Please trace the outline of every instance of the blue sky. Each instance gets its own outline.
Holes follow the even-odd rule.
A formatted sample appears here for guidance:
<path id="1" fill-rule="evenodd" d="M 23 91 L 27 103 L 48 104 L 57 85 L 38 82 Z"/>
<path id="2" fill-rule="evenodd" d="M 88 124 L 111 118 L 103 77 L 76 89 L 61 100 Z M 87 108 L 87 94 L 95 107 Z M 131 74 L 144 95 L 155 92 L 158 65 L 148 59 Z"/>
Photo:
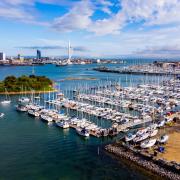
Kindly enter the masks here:
<path id="1" fill-rule="evenodd" d="M 65 55 L 67 51 L 66 47 L 70 39 L 73 50 L 73 55 L 80 56 L 100 57 L 128 55 L 153 57 L 180 56 L 180 0 L 94 0 L 10 0 L 0 0 L 0 38 L 1 36 L 0 50 L 10 56 L 19 54 L 26 55 L 35 55 L 37 48 L 41 49 L 44 56 L 58 56 Z"/>

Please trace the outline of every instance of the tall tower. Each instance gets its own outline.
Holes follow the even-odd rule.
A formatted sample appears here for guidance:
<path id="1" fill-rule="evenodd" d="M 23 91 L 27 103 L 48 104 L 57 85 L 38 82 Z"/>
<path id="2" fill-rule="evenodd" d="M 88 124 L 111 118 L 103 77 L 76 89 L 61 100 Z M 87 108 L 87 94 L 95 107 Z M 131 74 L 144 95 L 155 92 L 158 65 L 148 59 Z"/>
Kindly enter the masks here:
<path id="1" fill-rule="evenodd" d="M 39 50 L 37 50 L 37 60 L 40 60 L 41 58 L 41 51 Z"/>
<path id="2" fill-rule="evenodd" d="M 6 54 L 2 52 L 0 52 L 0 60 L 6 60 Z"/>
<path id="3" fill-rule="evenodd" d="M 68 64 L 72 64 L 71 61 L 71 45 L 69 40 L 68 47 L 68 58 L 67 62 Z"/>

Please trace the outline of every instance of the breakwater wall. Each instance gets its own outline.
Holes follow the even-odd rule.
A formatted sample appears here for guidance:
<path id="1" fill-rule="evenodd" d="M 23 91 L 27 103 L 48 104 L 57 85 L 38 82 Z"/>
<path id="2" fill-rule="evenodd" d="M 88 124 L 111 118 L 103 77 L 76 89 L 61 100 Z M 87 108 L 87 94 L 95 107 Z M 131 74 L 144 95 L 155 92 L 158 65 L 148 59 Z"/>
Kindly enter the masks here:
<path id="1" fill-rule="evenodd" d="M 164 76 L 162 75 L 176 76 L 180 75 L 179 73 L 175 73 L 173 72 L 169 73 L 165 72 L 156 72 L 140 71 L 134 71 L 126 69 L 127 70 L 121 69 L 112 69 L 104 67 L 103 68 L 99 67 L 101 68 L 93 68 L 93 70 L 101 72 L 113 73 L 126 74 L 142 75 L 155 75 Z"/>
<path id="2" fill-rule="evenodd" d="M 180 180 L 180 173 L 179 175 L 180 169 L 180 165 L 178 164 L 172 164 L 163 160 L 159 159 L 155 159 L 149 155 L 149 156 L 143 154 L 138 152 L 133 151 L 133 149 L 130 150 L 130 149 L 122 145 L 118 145 L 118 146 L 110 144 L 105 147 L 105 150 L 115 155 L 116 156 L 123 158 L 132 162 L 141 167 L 158 175 L 163 178 L 176 180 Z"/>

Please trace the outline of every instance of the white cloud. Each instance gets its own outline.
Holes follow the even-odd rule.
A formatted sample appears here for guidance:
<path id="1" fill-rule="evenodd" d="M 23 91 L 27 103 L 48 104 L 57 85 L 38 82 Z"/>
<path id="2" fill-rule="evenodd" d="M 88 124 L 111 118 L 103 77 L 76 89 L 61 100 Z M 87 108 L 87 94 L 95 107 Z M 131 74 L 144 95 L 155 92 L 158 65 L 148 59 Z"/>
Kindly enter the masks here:
<path id="1" fill-rule="evenodd" d="M 175 23 L 180 23 L 180 0 L 152 0 L 147 1 L 141 0 L 130 0 L 132 1 L 122 0 L 120 2 L 121 7 L 116 14 L 112 13 L 111 8 L 114 4 L 109 1 L 101 0 L 97 0 L 95 4 L 99 8 L 106 13 L 111 17 L 93 21 L 92 18 L 96 8 L 93 9 L 90 1 L 86 0 L 76 4 L 71 11 L 63 16 L 56 18 L 54 25 L 55 29 L 61 31 L 65 31 L 63 30 L 69 31 L 85 29 L 87 31 L 92 32 L 98 35 L 114 34 L 118 34 L 122 28 L 124 28 L 128 22 L 134 23 L 144 21 L 145 26 L 161 25 L 169 25 Z"/>
<path id="2" fill-rule="evenodd" d="M 88 30 L 95 33 L 96 35 L 100 35 L 115 34 L 119 34 L 120 31 L 122 27 L 122 24 L 124 24 L 124 21 L 125 19 L 122 13 L 117 13 L 119 14 L 114 15 L 110 18 L 109 19 L 97 20 L 96 22 L 92 23 Z"/>
<path id="3" fill-rule="evenodd" d="M 176 23 L 180 23 L 180 1 L 178 0 L 151 0 L 147 1 L 141 0 L 133 0 L 129 1 L 125 0 L 122 0 L 121 3 L 123 13 L 125 14 L 128 20 L 134 21 L 136 22 L 137 21 L 144 20 L 147 25 L 158 25 Z"/>
<path id="4" fill-rule="evenodd" d="M 69 31 L 83 29 L 87 29 L 91 23 L 91 21 L 90 17 L 92 16 L 93 12 L 93 8 L 91 4 L 88 0 L 84 0 L 84 1 L 77 2 L 75 6 L 66 14 L 65 15 L 55 19 L 53 26 L 56 30 L 65 31 Z"/>

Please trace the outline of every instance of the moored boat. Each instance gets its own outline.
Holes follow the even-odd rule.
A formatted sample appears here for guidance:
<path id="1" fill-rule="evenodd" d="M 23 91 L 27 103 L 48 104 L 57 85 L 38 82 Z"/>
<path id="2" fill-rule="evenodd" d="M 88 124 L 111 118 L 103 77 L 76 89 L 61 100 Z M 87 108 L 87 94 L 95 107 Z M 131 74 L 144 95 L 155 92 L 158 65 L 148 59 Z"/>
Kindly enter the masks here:
<path id="1" fill-rule="evenodd" d="M 158 140 L 159 143 L 166 143 L 168 141 L 169 137 L 168 135 L 165 135 L 161 136 Z"/>
<path id="2" fill-rule="evenodd" d="M 148 131 L 150 137 L 156 136 L 158 132 L 158 129 L 153 129 Z"/>
<path id="3" fill-rule="evenodd" d="M 125 141 L 128 142 L 132 140 L 136 137 L 136 134 L 134 134 L 130 133 L 125 136 Z"/>
<path id="4" fill-rule="evenodd" d="M 41 115 L 41 117 L 40 115 L 41 119 L 47 122 L 52 122 L 53 120 L 53 118 L 47 115 Z"/>
<path id="5" fill-rule="evenodd" d="M 10 104 L 12 102 L 9 100 L 5 100 L 0 102 L 3 104 Z"/>
<path id="6" fill-rule="evenodd" d="M 156 139 L 150 139 L 146 140 L 142 142 L 141 141 L 140 147 L 143 148 L 149 148 L 155 145 L 156 141 Z"/>
<path id="7" fill-rule="evenodd" d="M 149 133 L 144 133 L 138 136 L 133 139 L 134 142 L 139 142 L 144 140 L 148 138 L 149 137 Z"/>
<path id="8" fill-rule="evenodd" d="M 82 128 L 78 127 L 77 129 L 76 127 L 76 132 L 80 135 L 85 137 L 89 137 L 89 132 L 84 128 Z"/>
<path id="9" fill-rule="evenodd" d="M 35 117 L 39 117 L 40 115 L 38 111 L 32 110 L 28 110 L 28 114 Z"/>
<path id="10" fill-rule="evenodd" d="M 3 118 L 5 114 L 4 113 L 0 113 L 0 118 Z"/>
<path id="11" fill-rule="evenodd" d="M 65 121 L 58 121 L 60 122 L 56 122 L 56 125 L 64 129 L 69 128 L 69 123 Z"/>
<path id="12" fill-rule="evenodd" d="M 26 112 L 28 110 L 26 106 L 21 105 L 17 105 L 16 108 L 16 110 L 22 112 Z"/>

